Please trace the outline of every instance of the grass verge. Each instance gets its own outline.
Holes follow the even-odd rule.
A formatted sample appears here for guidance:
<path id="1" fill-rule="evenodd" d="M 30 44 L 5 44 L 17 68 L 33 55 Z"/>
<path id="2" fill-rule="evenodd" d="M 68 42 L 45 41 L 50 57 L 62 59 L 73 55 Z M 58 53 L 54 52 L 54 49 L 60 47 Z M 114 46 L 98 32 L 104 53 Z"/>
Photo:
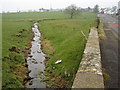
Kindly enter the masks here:
<path id="1" fill-rule="evenodd" d="M 97 22 L 99 22 L 98 27 L 98 31 L 99 39 L 101 40 L 105 40 L 106 38 L 106 36 L 103 28 L 103 24 L 102 19 L 101 21 L 98 17 Z"/>
<path id="2" fill-rule="evenodd" d="M 84 13 L 80 14 L 73 19 L 66 19 L 50 21 L 44 21 L 39 24 L 40 30 L 42 33 L 42 43 L 41 43 L 43 47 L 42 46 L 44 53 L 46 53 L 48 55 L 48 59 L 46 62 L 46 77 L 42 80 L 45 81 L 47 83 L 47 87 L 56 88 L 69 88 L 73 85 L 72 84 L 73 81 L 80 63 L 85 46 L 86 42 L 86 40 L 84 36 L 81 32 L 81 31 L 87 36 L 88 36 L 90 27 L 95 26 L 96 26 L 96 14 L 92 13 Z M 58 64 L 56 64 L 54 63 L 58 60 L 62 60 L 62 62 Z"/>

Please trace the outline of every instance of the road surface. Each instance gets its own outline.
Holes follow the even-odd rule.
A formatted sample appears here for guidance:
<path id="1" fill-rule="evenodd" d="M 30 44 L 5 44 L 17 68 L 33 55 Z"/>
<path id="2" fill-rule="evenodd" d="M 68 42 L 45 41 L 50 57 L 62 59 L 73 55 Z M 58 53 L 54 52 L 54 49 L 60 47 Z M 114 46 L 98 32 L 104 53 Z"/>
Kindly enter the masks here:
<path id="1" fill-rule="evenodd" d="M 101 52 L 102 66 L 103 70 L 109 75 L 106 75 L 106 77 L 104 77 L 105 82 L 104 80 L 105 87 L 110 88 L 118 88 L 118 29 L 119 31 L 118 27 L 120 27 L 118 23 L 118 19 L 112 17 L 112 16 L 104 14 L 100 14 L 102 15 L 99 15 L 101 19 L 102 19 L 104 23 L 104 28 L 103 26 L 107 39 L 105 40 L 100 40 L 100 48 Z"/>

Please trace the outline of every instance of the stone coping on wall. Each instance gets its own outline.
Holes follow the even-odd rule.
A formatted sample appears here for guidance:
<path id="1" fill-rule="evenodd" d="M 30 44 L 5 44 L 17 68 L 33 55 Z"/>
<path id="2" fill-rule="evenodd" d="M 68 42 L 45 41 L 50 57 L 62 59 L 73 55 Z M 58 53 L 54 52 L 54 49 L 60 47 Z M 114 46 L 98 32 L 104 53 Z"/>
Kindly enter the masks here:
<path id="1" fill-rule="evenodd" d="M 86 45 L 84 52 L 83 57 L 79 66 L 79 68 L 77 72 L 76 76 L 74 80 L 72 88 L 104 88 L 104 84 L 102 71 L 101 62 L 101 57 L 100 53 L 99 40 L 98 33 L 96 28 L 91 28 L 90 31 L 88 39 Z"/>

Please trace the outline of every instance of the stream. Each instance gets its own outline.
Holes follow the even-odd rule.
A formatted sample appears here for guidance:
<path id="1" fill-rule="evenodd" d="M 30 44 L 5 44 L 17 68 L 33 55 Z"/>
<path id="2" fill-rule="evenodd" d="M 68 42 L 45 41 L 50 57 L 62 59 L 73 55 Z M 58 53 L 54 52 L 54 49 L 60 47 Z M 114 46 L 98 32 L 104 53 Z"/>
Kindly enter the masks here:
<path id="1" fill-rule="evenodd" d="M 32 27 L 33 34 L 34 32 L 34 37 L 32 42 L 31 43 L 32 45 L 30 54 L 28 56 L 27 60 L 28 68 L 30 72 L 29 73 L 29 77 L 31 78 L 26 84 L 26 88 L 46 88 L 46 84 L 43 82 L 41 82 L 41 81 L 44 76 L 45 71 L 44 73 L 45 66 L 44 63 L 45 58 L 45 54 L 43 53 L 41 49 L 41 45 L 40 42 L 41 42 L 40 38 L 41 34 L 38 29 L 37 23 L 35 23 L 33 29 Z"/>

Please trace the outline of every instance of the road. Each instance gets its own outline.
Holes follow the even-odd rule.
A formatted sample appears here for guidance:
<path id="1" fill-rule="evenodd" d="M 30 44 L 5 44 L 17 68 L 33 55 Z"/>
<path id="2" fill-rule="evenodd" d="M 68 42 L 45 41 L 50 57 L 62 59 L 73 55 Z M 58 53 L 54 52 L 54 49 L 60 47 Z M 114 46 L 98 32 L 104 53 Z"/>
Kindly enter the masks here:
<path id="1" fill-rule="evenodd" d="M 101 52 L 102 66 L 103 69 L 107 75 L 104 76 L 104 81 L 105 87 L 110 88 L 118 88 L 118 27 L 120 27 L 118 23 L 118 19 L 114 18 L 113 17 L 109 15 L 102 14 L 100 15 L 99 15 L 101 19 L 102 19 L 104 23 L 104 28 L 103 26 L 107 39 L 105 40 L 100 40 L 100 48 Z"/>

